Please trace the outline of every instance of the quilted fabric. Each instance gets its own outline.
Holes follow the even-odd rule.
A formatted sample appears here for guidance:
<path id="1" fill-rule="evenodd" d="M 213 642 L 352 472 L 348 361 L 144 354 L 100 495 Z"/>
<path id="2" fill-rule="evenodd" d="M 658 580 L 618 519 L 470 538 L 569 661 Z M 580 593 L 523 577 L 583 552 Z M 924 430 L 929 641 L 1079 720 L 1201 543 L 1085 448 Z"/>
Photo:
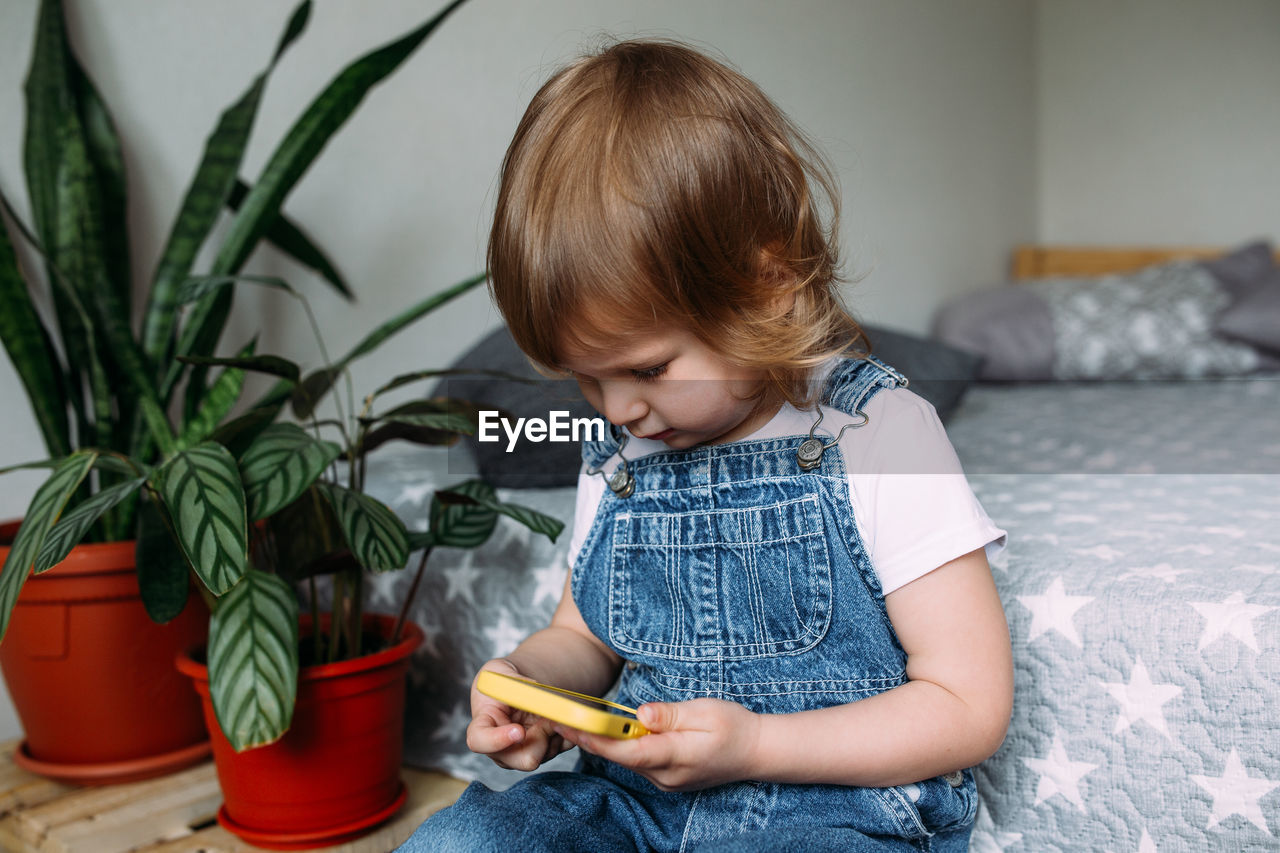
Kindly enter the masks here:
<path id="1" fill-rule="evenodd" d="M 1189 261 L 1148 268 L 1128 275 L 1111 275 L 1094 278 L 1054 278 L 1031 281 L 1025 286 L 1046 301 L 1052 320 L 1054 341 L 1053 376 L 1058 379 L 1100 379 L 1189 378 L 1238 375 L 1258 369 L 1259 355 L 1248 345 L 1216 337 L 1212 328 L 1216 315 L 1228 305 L 1230 298 L 1204 266 Z"/>
<path id="2" fill-rule="evenodd" d="M 1115 851 L 1274 850 L 1280 845 L 1280 437 L 1275 427 L 1280 382 L 1257 379 L 1182 383 L 1068 383 L 971 389 L 948 429 L 987 512 L 1010 533 L 1010 544 L 993 570 L 1010 625 L 1016 665 L 1015 710 L 1009 734 L 1000 751 L 976 770 L 982 802 L 971 848 L 977 851 L 1111 850 Z M 408 694 L 406 760 L 503 787 L 519 776 L 465 750 L 469 681 L 482 660 L 508 652 L 523 636 L 545 625 L 563 586 L 568 529 L 554 545 L 504 521 L 489 544 L 475 551 L 437 550 L 411 613 L 430 638 L 415 658 Z M 432 489 L 467 477 L 466 468 L 437 449 L 404 448 L 375 459 L 369 472 L 374 491 L 415 525 L 424 523 Z M 572 489 L 502 490 L 501 495 L 568 520 L 572 517 Z M 411 582 L 416 555 L 407 571 L 380 575 L 370 591 L 372 609 L 392 610 Z M 562 768 L 575 760 L 571 752 L 547 767 Z"/>

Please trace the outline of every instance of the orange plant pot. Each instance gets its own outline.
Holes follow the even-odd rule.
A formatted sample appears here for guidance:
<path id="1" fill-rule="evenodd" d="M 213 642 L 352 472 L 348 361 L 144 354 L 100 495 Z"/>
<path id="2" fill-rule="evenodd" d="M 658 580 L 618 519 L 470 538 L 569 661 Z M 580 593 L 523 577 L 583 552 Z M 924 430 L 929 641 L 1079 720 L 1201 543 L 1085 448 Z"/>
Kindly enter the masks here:
<path id="1" fill-rule="evenodd" d="M 275 743 L 237 753 L 223 735 L 212 707 L 207 667 L 193 650 L 178 655 L 178 668 L 192 679 L 202 702 L 224 803 L 217 816 L 220 824 L 249 843 L 273 849 L 298 849 L 330 845 L 355 838 L 394 815 L 408 794 L 400 778 L 406 674 L 412 653 L 425 638 L 420 628 L 406 622 L 400 643 L 390 648 L 352 660 L 300 668 L 294 714 L 288 732 Z M 364 630 L 388 639 L 396 621 L 391 616 L 365 615 Z M 301 637 L 310 636 L 310 616 L 301 617 Z M 322 630 L 328 630 L 329 616 L 321 615 Z"/>
<path id="2" fill-rule="evenodd" d="M 14 760 L 32 772 L 75 784 L 114 784 L 162 775 L 204 759 L 211 749 L 198 704 L 185 678 L 172 667 L 175 653 L 207 637 L 208 610 L 194 590 L 182 613 L 164 626 L 152 623 L 142 603 L 135 570 L 135 542 L 77 545 L 62 563 L 25 581 L 0 648 L 0 665 L 26 737 Z M 19 522 L 0 523 L 0 564 L 6 558 Z"/>

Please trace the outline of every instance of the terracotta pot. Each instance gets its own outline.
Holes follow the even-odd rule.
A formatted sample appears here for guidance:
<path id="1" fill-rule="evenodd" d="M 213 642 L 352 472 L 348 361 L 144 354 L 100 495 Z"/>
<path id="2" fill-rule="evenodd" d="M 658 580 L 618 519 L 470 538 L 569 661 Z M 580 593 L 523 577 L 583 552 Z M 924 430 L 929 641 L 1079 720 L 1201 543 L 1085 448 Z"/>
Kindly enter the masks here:
<path id="1" fill-rule="evenodd" d="M 139 593 L 135 567 L 135 542 L 77 545 L 62 563 L 25 581 L 0 648 L 0 665 L 26 737 L 14 760 L 35 773 L 78 784 L 112 784 L 162 775 L 207 758 L 210 748 L 199 705 L 185 678 L 172 667 L 175 653 L 207 637 L 208 610 L 194 590 L 182 613 L 166 625 L 156 625 L 147 615 Z M 0 523 L 0 563 L 6 558 L 19 522 Z"/>
<path id="2" fill-rule="evenodd" d="M 354 660 L 304 667 L 299 672 L 297 698 L 292 722 L 286 734 L 273 744 L 236 753 L 219 728 L 210 697 L 207 666 L 194 650 L 178 656 L 178 668 L 191 677 L 202 700 L 224 802 L 217 816 L 222 826 L 251 844 L 276 849 L 295 849 L 331 845 L 355 838 L 395 814 L 408 794 L 400 778 L 405 684 L 410 656 L 425 636 L 418 627 L 407 622 L 398 645 Z M 389 638 L 395 622 L 390 616 L 365 615 L 365 631 Z M 311 636 L 310 616 L 302 616 L 300 635 Z M 328 628 L 329 616 L 322 615 L 322 631 Z"/>

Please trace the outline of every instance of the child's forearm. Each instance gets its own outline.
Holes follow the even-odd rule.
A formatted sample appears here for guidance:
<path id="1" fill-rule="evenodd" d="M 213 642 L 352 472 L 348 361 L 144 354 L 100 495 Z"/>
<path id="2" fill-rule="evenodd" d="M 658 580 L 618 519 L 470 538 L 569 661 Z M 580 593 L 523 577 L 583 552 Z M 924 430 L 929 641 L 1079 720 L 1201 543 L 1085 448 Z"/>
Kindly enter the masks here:
<path id="1" fill-rule="evenodd" d="M 554 624 L 531 635 L 505 658 L 514 665 L 521 674 L 540 682 L 591 695 L 600 695 L 608 690 L 617 678 L 620 666 L 594 643 L 573 629 Z"/>
<path id="2" fill-rule="evenodd" d="M 1007 708 L 997 702 L 988 707 L 973 707 L 943 687 L 928 681 L 910 681 L 902 686 L 855 703 L 799 713 L 761 716 L 752 777 L 765 781 L 875 786 L 907 784 L 978 764 L 997 750 L 1008 726 Z"/>

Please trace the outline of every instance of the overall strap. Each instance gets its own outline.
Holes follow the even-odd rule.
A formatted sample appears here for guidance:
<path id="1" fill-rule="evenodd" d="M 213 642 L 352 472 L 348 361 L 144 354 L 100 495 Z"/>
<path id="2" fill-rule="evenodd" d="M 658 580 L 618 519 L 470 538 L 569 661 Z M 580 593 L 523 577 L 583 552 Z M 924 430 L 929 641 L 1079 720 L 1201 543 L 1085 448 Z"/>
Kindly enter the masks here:
<path id="1" fill-rule="evenodd" d="M 902 374 L 875 357 L 868 356 L 861 358 L 841 358 L 826 379 L 821 404 L 849 414 L 854 414 L 876 393 L 882 389 L 908 386 L 908 379 Z M 601 440 L 583 441 L 582 456 L 588 467 L 598 468 L 617 452 L 621 444 L 622 428 L 609 423 L 608 434 Z"/>

